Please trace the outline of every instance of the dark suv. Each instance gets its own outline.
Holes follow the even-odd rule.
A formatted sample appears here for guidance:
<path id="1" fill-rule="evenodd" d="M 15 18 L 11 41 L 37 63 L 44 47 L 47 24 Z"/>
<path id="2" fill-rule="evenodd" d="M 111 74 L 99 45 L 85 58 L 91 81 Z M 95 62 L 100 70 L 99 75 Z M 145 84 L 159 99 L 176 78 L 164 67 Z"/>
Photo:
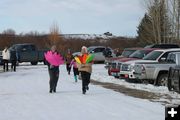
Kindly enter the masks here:
<path id="1" fill-rule="evenodd" d="M 164 49 L 175 48 L 179 48 L 179 45 L 175 44 L 155 44 L 151 45 L 148 45 L 144 47 L 147 48 L 159 48 Z"/>
<path id="2" fill-rule="evenodd" d="M 20 62 L 31 62 L 32 65 L 37 65 L 38 62 L 43 62 L 44 60 L 44 52 L 48 50 L 38 50 L 36 46 L 33 44 L 29 43 L 25 43 L 23 44 L 15 44 L 11 47 L 10 48 L 9 47 L 10 51 L 15 51 L 17 55 L 19 63 Z"/>

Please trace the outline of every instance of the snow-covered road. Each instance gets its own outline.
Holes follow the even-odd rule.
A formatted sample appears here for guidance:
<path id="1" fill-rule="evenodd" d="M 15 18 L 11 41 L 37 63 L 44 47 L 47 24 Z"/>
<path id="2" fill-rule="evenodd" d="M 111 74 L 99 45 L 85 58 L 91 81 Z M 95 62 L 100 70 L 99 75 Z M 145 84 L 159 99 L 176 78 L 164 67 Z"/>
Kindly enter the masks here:
<path id="1" fill-rule="evenodd" d="M 48 93 L 49 89 L 49 83 L 48 85 L 49 78 L 46 66 L 39 65 L 37 66 L 20 66 L 17 68 L 17 72 L 12 72 L 0 73 L 0 120 L 164 120 L 165 114 L 164 106 L 158 103 L 150 102 L 148 100 L 144 100 L 127 96 L 101 87 L 101 86 L 90 85 L 90 89 L 85 96 L 81 92 L 81 81 L 78 81 L 76 84 L 73 79 L 73 75 L 69 76 L 67 74 L 64 66 L 60 66 L 60 76 L 58 85 L 57 92 L 52 94 Z"/>

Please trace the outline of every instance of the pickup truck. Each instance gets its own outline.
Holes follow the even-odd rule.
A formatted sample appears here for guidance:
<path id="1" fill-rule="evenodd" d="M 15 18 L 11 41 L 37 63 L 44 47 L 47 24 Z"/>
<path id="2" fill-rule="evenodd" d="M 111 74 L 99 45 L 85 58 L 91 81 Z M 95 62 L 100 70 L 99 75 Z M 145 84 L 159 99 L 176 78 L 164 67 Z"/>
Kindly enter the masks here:
<path id="1" fill-rule="evenodd" d="M 140 48 L 125 48 L 120 56 L 107 58 L 105 60 L 105 68 L 108 69 L 108 74 L 109 72 L 109 68 L 111 67 L 112 62 L 113 62 L 120 59 L 125 58 L 127 58 L 133 53 L 137 50 L 142 49 Z M 110 75 L 111 74 L 109 74 L 109 75 Z"/>
<path id="2" fill-rule="evenodd" d="M 33 65 L 37 65 L 38 62 L 44 62 L 44 52 L 48 50 L 38 50 L 36 46 L 33 44 L 29 43 L 25 43 L 23 44 L 15 44 L 9 48 L 10 52 L 12 51 L 16 51 L 17 57 L 18 62 L 29 62 Z"/>
<path id="3" fill-rule="evenodd" d="M 116 60 L 113 62 L 112 63 L 112 67 L 109 68 L 109 72 L 111 76 L 112 74 L 115 78 L 119 78 L 120 77 L 119 73 L 121 70 L 121 68 L 122 64 L 128 61 L 138 60 L 141 59 L 149 53 L 153 51 L 153 50 L 157 50 L 157 48 L 140 48 L 133 53 L 127 58 L 127 57 L 122 58 L 118 60 Z"/>
<path id="4" fill-rule="evenodd" d="M 134 67 L 134 74 L 136 78 L 141 80 L 143 81 L 147 81 L 151 82 L 150 81 L 156 85 L 161 86 L 167 86 L 168 72 L 170 67 L 175 67 L 176 65 L 180 65 L 180 52 L 179 50 L 178 54 L 175 52 L 169 53 L 167 57 L 167 59 L 164 59 L 160 62 L 155 62 L 137 63 Z"/>
<path id="5" fill-rule="evenodd" d="M 142 60 L 138 60 L 130 61 L 126 62 L 121 65 L 120 77 L 123 78 L 129 82 L 148 82 L 153 83 L 157 85 L 157 79 L 154 78 L 150 72 L 155 72 L 153 71 L 146 71 L 145 75 L 141 74 L 141 76 L 139 76 L 140 74 L 140 70 L 141 68 L 143 73 L 145 68 L 145 70 L 152 70 L 151 68 L 151 64 L 156 66 L 157 65 L 160 63 L 164 63 L 164 62 L 167 58 L 168 54 L 174 52 L 180 52 L 180 48 L 176 48 L 178 49 L 163 49 L 155 50 L 150 53 L 143 58 Z M 147 68 L 142 67 L 143 65 L 147 66 Z M 158 74 L 158 75 L 160 74 L 164 74 L 162 73 L 164 72 Z"/>

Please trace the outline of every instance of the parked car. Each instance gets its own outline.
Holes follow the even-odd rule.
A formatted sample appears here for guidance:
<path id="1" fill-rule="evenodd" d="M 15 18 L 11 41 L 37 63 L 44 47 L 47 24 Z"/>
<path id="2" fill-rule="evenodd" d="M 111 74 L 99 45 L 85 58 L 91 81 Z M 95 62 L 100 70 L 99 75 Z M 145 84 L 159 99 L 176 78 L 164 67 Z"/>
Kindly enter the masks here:
<path id="1" fill-rule="evenodd" d="M 166 49 L 175 48 L 179 48 L 179 45 L 175 44 L 151 44 L 153 45 L 148 45 L 144 48 L 157 48 Z"/>
<path id="2" fill-rule="evenodd" d="M 117 56 L 115 55 L 113 50 L 109 47 L 101 46 L 90 46 L 92 47 L 88 47 L 88 53 L 94 54 L 94 62 L 104 62 L 106 58 L 107 56 L 107 58 L 109 57 L 113 57 Z"/>
<path id="3" fill-rule="evenodd" d="M 38 50 L 36 46 L 33 44 L 29 43 L 25 43 L 23 44 L 15 44 L 11 47 L 9 48 L 10 52 L 12 51 L 16 51 L 17 57 L 18 62 L 29 62 L 33 65 L 37 65 L 38 62 L 44 62 L 44 52 L 48 50 Z"/>
<path id="4" fill-rule="evenodd" d="M 167 79 L 167 75 L 169 67 L 173 64 L 168 64 L 167 61 L 169 60 L 168 55 L 173 52 L 180 52 L 180 49 L 165 49 L 163 50 L 156 50 L 152 52 L 145 57 L 141 60 L 132 61 L 128 63 L 125 63 L 125 64 L 121 66 L 124 67 L 123 74 L 127 76 L 128 77 L 128 81 L 131 81 L 136 80 L 140 82 L 144 81 L 150 83 L 152 83 L 156 85 L 163 85 L 167 84 L 165 82 Z M 119 73 L 122 74 L 122 71 Z"/>
<path id="5" fill-rule="evenodd" d="M 115 63 L 115 66 L 110 67 L 110 69 L 109 73 L 115 77 L 117 78 L 120 77 L 119 71 L 120 72 L 121 71 L 121 67 L 124 62 L 131 61 L 139 59 L 141 59 L 149 53 L 154 50 L 157 50 L 157 48 L 139 48 L 139 50 L 136 50 L 134 53 L 129 56 L 129 58 L 122 58 L 113 62 L 112 64 L 114 65 Z"/>
<path id="6" fill-rule="evenodd" d="M 111 49 L 113 48 L 102 46 L 91 46 L 86 49 L 88 49 L 88 53 L 93 54 L 94 54 L 94 62 L 104 62 L 106 58 L 113 57 L 117 56 L 115 55 L 113 50 Z M 72 54 L 74 55 L 73 56 L 82 54 L 80 52 L 76 52 Z"/>
<path id="7" fill-rule="evenodd" d="M 108 69 L 108 74 L 109 72 L 109 67 L 111 66 L 112 62 L 113 62 L 120 59 L 125 58 L 127 58 L 133 53 L 137 50 L 142 49 L 140 48 L 125 48 L 120 56 L 116 57 L 106 58 L 105 61 L 105 68 Z"/>

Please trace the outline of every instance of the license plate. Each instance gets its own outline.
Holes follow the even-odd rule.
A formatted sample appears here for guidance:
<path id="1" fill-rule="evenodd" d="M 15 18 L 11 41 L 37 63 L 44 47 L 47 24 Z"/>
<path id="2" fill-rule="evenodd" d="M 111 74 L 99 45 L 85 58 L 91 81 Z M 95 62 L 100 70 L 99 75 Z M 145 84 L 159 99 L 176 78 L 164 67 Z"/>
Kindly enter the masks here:
<path id="1" fill-rule="evenodd" d="M 112 76 L 117 76 L 117 73 L 112 73 Z"/>
<path id="2" fill-rule="evenodd" d="M 128 78 L 130 76 L 127 74 L 125 74 L 125 78 Z"/>

